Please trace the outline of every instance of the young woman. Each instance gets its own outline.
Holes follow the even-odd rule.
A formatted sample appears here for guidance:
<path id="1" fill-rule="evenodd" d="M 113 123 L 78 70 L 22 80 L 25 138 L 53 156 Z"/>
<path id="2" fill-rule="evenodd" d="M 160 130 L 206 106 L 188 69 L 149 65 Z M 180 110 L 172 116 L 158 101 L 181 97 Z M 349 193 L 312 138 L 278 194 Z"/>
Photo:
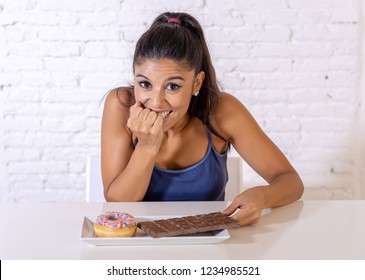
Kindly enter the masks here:
<path id="1" fill-rule="evenodd" d="M 102 176 L 106 201 L 191 201 L 224 200 L 224 191 L 227 180 L 227 151 L 231 144 L 245 161 L 261 176 L 267 181 L 268 185 L 253 187 L 239 194 L 224 212 L 229 215 L 238 210 L 233 216 L 241 225 L 257 223 L 264 208 L 276 207 L 290 203 L 300 198 L 303 191 L 303 185 L 299 176 L 283 154 L 265 134 L 244 106 L 235 97 L 219 90 L 210 56 L 201 26 L 196 19 L 186 13 L 164 13 L 156 18 L 152 25 L 141 37 L 137 43 L 133 61 L 134 83 L 132 87 L 119 88 L 111 91 L 106 98 L 102 122 Z"/>

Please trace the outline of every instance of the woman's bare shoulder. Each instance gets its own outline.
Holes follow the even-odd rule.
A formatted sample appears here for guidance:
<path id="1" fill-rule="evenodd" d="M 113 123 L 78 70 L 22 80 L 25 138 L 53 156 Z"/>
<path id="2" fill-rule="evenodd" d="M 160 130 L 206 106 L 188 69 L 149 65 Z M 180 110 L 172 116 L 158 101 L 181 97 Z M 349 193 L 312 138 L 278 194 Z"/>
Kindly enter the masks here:
<path id="1" fill-rule="evenodd" d="M 121 110 L 129 109 L 129 107 L 133 105 L 134 101 L 134 95 L 133 88 L 131 87 L 121 87 L 110 90 L 107 94 L 105 102 L 105 108 L 116 109 L 123 109 Z"/>
<path id="2" fill-rule="evenodd" d="M 126 132 L 130 134 L 129 130 L 127 127 L 127 121 L 129 117 L 130 111 L 130 106 L 134 103 L 134 99 L 133 88 L 122 87 L 124 88 L 117 88 L 110 91 L 107 95 L 105 100 L 103 113 L 102 120 L 102 130 L 103 134 L 112 135 L 118 135 L 118 137 Z"/>
<path id="3" fill-rule="evenodd" d="M 219 95 L 218 110 L 225 110 L 225 111 L 230 109 L 230 106 L 234 106 L 233 110 L 234 109 L 244 108 L 244 106 L 241 101 L 231 94 L 226 92 L 221 92 Z"/>
<path id="4" fill-rule="evenodd" d="M 225 121 L 230 118 L 235 116 L 238 112 L 246 111 L 247 109 L 246 108 L 240 100 L 231 94 L 226 92 L 220 92 L 218 96 L 218 102 L 214 112 L 211 113 L 211 115 L 215 120 L 216 121 Z"/>
<path id="5" fill-rule="evenodd" d="M 230 94 L 222 91 L 219 95 L 219 101 L 216 109 L 212 116 L 212 123 L 217 132 L 227 139 L 231 141 L 234 133 L 237 129 L 238 125 L 242 129 L 247 121 L 250 121 L 252 117 L 246 108 L 243 103 L 234 96 Z"/>

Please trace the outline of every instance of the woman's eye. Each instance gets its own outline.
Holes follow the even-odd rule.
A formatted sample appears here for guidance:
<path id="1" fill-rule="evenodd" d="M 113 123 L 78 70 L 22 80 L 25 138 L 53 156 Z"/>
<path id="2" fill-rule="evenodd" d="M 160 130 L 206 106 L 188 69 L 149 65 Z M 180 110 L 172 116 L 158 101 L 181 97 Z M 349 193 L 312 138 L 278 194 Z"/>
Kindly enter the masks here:
<path id="1" fill-rule="evenodd" d="M 140 87 L 145 88 L 150 88 L 151 84 L 149 82 L 145 81 L 140 81 L 142 82 L 139 82 Z"/>
<path id="2" fill-rule="evenodd" d="M 178 90 L 181 86 L 180 86 L 176 84 L 168 84 L 166 87 L 166 89 L 170 91 L 174 91 Z"/>

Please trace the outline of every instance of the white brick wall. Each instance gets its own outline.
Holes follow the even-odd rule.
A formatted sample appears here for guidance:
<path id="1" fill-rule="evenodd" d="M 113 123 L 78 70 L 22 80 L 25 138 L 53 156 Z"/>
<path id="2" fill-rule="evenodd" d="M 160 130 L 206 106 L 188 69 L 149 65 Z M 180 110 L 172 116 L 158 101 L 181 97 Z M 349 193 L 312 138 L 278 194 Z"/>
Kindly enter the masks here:
<path id="1" fill-rule="evenodd" d="M 219 79 L 224 89 L 238 97 L 249 109 L 268 134 L 288 156 L 303 178 L 306 189 L 305 198 L 352 199 L 365 198 L 365 132 L 365 105 L 363 59 L 365 6 L 362 0 L 252 0 L 232 1 L 212 0 L 170 1 L 98 0 L 0 0 L 0 201 L 16 202 L 29 201 L 84 201 L 86 155 L 99 153 L 100 122 L 103 97 L 110 88 L 130 82 L 131 76 L 131 58 L 136 40 L 158 14 L 167 10 L 189 12 L 198 18 L 204 27 Z M 246 165 L 244 171 L 245 188 L 262 182 Z"/>

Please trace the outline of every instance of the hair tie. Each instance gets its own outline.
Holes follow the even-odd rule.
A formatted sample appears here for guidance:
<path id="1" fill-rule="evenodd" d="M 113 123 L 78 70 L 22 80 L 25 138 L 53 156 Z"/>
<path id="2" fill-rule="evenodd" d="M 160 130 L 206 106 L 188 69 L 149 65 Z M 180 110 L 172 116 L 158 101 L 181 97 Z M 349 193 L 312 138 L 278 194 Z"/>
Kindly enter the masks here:
<path id="1" fill-rule="evenodd" d="M 170 23 L 177 23 L 175 24 L 181 25 L 181 20 L 177 18 L 169 18 L 167 22 Z"/>

